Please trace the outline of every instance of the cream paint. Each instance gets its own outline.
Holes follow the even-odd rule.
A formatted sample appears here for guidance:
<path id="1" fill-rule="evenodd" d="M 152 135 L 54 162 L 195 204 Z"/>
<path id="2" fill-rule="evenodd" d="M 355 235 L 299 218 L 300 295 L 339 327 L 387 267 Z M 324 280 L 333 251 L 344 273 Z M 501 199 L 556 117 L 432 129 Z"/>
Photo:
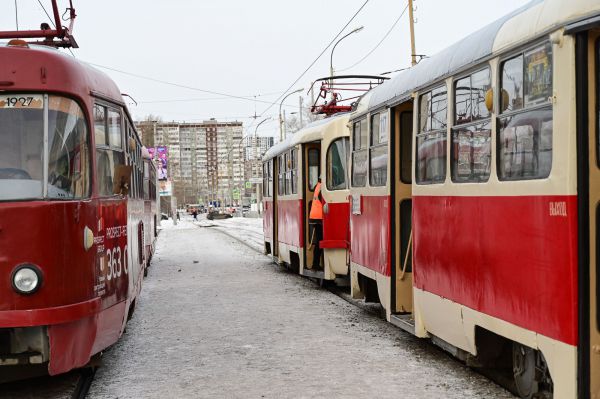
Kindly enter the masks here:
<path id="1" fill-rule="evenodd" d="M 385 276 L 370 269 L 353 262 L 351 262 L 351 296 L 356 299 L 364 297 L 360 290 L 358 283 L 358 274 L 359 274 L 376 281 L 377 285 L 379 298 L 382 305 L 386 311 L 386 320 L 389 321 L 391 316 L 390 297 L 391 278 L 389 276 Z"/>
<path id="2" fill-rule="evenodd" d="M 543 33 L 571 22 L 583 19 L 590 16 L 597 15 L 600 10 L 600 5 L 597 0 L 545 0 L 544 2 L 537 5 L 516 16 L 505 22 L 498 32 L 493 47 L 493 53 L 498 53 L 519 44 L 528 42 Z"/>
<path id="3" fill-rule="evenodd" d="M 554 384 L 554 397 L 557 399 L 577 397 L 577 347 L 544 336 L 494 317 L 485 314 L 431 293 L 414 288 L 415 326 L 416 336 L 426 337 L 432 334 L 456 347 L 475 355 L 477 351 L 475 339 L 475 331 L 477 326 L 513 341 L 541 351 L 546 359 Z"/>
<path id="4" fill-rule="evenodd" d="M 344 276 L 348 275 L 348 267 L 346 262 L 347 254 L 347 250 L 339 248 L 324 249 L 324 259 L 325 263 L 324 270 L 324 278 L 327 280 L 334 280 L 338 276 Z"/>

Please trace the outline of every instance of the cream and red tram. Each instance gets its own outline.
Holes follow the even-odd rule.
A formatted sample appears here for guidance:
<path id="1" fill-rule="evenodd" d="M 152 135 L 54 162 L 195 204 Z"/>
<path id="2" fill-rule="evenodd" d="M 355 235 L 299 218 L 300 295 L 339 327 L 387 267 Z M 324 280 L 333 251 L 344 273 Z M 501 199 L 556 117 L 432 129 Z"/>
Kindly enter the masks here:
<path id="1" fill-rule="evenodd" d="M 346 260 L 348 245 L 348 183 L 347 168 L 349 145 L 348 114 L 340 114 L 310 124 L 267 151 L 263 158 L 263 207 L 264 211 L 263 222 L 265 245 L 265 253 L 270 254 L 280 263 L 285 263 L 298 270 L 300 274 L 325 280 L 334 280 L 348 275 Z M 313 268 L 311 243 L 315 238 L 310 236 L 309 216 L 315 188 L 319 177 L 322 178 L 321 191 L 325 204 L 323 211 L 323 240 L 319 242 L 324 254 L 317 269 Z"/>
<path id="2" fill-rule="evenodd" d="M 143 148 L 118 88 L 106 75 L 53 48 L 33 45 L 18 40 L 0 44 L 0 216 L 0 381 L 47 373 L 53 375 L 86 365 L 91 357 L 116 342 L 121 335 L 134 308 L 146 267 L 154 246 L 156 218 L 155 166 L 143 158 Z"/>
<path id="3" fill-rule="evenodd" d="M 375 89 L 362 99 L 369 111 L 351 115 L 351 271 L 353 296 L 382 301 L 390 321 L 421 337 L 427 337 L 475 366 L 505 367 L 515 380 L 514 390 L 524 398 L 543 393 L 558 398 L 600 398 L 600 350 L 599 265 L 600 141 L 599 137 L 600 3 L 590 0 L 535 0 Z"/>

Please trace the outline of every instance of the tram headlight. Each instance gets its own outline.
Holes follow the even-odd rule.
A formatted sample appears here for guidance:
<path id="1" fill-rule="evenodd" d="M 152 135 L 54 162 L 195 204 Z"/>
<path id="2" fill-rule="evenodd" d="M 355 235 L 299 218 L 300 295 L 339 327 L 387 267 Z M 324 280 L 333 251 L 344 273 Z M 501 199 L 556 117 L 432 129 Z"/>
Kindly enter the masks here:
<path id="1" fill-rule="evenodd" d="M 13 272 L 12 275 L 12 285 L 16 292 L 26 295 L 32 294 L 36 292 L 41 285 L 42 280 L 41 273 L 38 268 L 33 265 L 26 264 L 18 266 Z"/>

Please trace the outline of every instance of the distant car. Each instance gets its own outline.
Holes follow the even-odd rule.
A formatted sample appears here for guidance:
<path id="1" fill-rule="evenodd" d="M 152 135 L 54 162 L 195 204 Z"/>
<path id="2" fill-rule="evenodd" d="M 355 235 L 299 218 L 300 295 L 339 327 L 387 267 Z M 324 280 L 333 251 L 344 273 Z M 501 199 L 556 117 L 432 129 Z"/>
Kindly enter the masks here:
<path id="1" fill-rule="evenodd" d="M 218 211 L 212 211 L 208 213 L 207 218 L 209 220 L 214 220 L 223 219 L 232 218 L 232 214 L 224 212 L 223 213 Z"/>

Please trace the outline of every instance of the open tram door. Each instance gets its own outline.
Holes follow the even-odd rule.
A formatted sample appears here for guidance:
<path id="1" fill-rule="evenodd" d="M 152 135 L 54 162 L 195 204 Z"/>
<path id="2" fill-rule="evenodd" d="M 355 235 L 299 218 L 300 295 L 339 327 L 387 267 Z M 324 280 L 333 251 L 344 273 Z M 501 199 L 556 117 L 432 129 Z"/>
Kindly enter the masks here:
<path id="1" fill-rule="evenodd" d="M 304 259 L 303 266 L 299 273 L 313 277 L 322 278 L 323 274 L 323 258 L 320 259 L 318 268 L 312 268 L 313 263 L 314 247 L 317 243 L 317 235 L 310 226 L 309 221 L 309 217 L 315 190 L 321 172 L 320 163 L 321 155 L 320 157 L 321 146 L 321 142 L 311 142 L 302 146 L 304 163 L 302 163 L 303 167 L 303 191 L 303 227 L 304 235 L 303 240 L 305 244 Z"/>
<path id="2" fill-rule="evenodd" d="M 392 169 L 391 173 L 392 219 L 392 245 L 394 249 L 392 261 L 391 296 L 391 322 L 404 329 L 413 330 L 415 325 L 412 320 L 413 302 L 412 244 L 412 147 L 413 103 L 412 98 L 390 109 L 391 125 L 391 139 Z"/>
<path id="3" fill-rule="evenodd" d="M 584 21 L 567 28 L 566 32 L 575 35 L 576 76 L 577 140 L 577 181 L 579 238 L 578 309 L 579 314 L 578 331 L 578 397 L 585 399 L 600 397 L 600 215 L 600 46 L 600 24 L 597 20 Z"/>

